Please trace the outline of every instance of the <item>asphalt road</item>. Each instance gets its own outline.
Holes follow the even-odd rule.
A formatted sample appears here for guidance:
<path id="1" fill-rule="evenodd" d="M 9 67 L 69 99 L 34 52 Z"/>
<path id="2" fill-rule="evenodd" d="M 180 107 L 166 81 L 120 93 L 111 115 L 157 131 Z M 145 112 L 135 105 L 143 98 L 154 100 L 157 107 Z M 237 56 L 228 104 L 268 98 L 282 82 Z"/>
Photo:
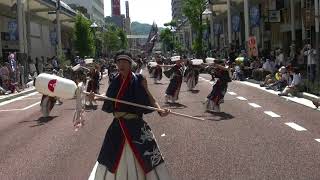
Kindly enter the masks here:
<path id="1" fill-rule="evenodd" d="M 320 112 L 305 106 L 284 99 L 264 91 L 246 85 L 240 82 L 233 82 L 229 84 L 229 88 L 222 109 L 223 113 L 210 114 L 204 112 L 202 102 L 211 90 L 210 77 L 202 74 L 195 92 L 187 91 L 185 82 L 182 87 L 179 101 L 182 105 L 169 107 L 174 111 L 205 118 L 205 122 L 171 115 L 161 118 L 156 112 L 145 116 L 145 120 L 150 124 L 156 137 L 170 173 L 175 180 L 206 180 L 221 179 L 244 180 L 281 179 L 316 180 L 320 179 L 320 143 L 314 139 L 320 139 Z M 102 112 L 100 102 L 97 110 L 88 110 L 85 115 L 87 124 L 79 131 L 73 131 L 72 120 L 75 104 L 74 100 L 64 100 L 62 106 L 55 106 L 49 119 L 41 118 L 39 103 L 41 97 L 40 94 L 34 94 L 0 107 L 0 179 L 33 179 L 58 179 L 83 180 L 88 179 L 93 168 L 103 140 L 105 132 L 112 120 L 112 115 Z M 163 79 L 161 84 L 155 85 L 152 80 L 148 79 L 149 88 L 161 105 L 165 106 L 164 101 L 164 92 L 169 80 Z M 106 80 L 103 80 L 100 93 L 104 94 L 107 84 Z"/>

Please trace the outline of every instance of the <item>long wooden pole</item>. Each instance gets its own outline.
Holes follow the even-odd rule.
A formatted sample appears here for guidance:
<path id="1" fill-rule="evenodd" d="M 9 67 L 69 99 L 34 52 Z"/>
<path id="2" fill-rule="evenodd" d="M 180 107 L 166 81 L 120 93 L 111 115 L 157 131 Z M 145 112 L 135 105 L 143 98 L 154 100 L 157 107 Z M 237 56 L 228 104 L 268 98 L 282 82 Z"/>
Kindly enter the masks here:
<path id="1" fill-rule="evenodd" d="M 119 102 L 125 104 L 134 106 L 143 108 L 151 110 L 154 110 L 159 112 L 162 111 L 161 109 L 150 106 L 147 106 L 135 103 L 130 102 L 117 99 L 108 97 L 106 96 L 95 94 L 93 94 L 97 97 L 101 97 L 100 98 L 116 102 Z M 180 116 L 193 119 L 204 121 L 206 119 L 202 118 L 196 117 L 180 113 L 174 112 L 171 111 L 170 113 L 177 116 Z M 82 93 L 89 95 L 91 93 L 85 92 Z"/>

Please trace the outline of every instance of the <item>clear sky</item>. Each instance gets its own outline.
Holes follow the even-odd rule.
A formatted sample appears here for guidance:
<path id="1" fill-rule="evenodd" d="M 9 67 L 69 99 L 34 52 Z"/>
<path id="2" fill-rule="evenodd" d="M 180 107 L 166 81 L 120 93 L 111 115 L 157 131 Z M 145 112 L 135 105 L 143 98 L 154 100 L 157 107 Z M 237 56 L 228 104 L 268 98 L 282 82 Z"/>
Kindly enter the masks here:
<path id="1" fill-rule="evenodd" d="M 130 15 L 131 21 L 137 21 L 141 23 L 145 23 L 152 24 L 154 20 L 155 21 L 159 27 L 163 27 L 165 22 L 170 22 L 172 17 L 171 14 L 171 0 L 128 0 L 129 2 Z M 105 16 L 110 16 L 111 14 L 111 0 L 104 0 L 104 8 Z M 120 0 L 121 2 L 121 14 L 125 14 L 125 0 Z"/>

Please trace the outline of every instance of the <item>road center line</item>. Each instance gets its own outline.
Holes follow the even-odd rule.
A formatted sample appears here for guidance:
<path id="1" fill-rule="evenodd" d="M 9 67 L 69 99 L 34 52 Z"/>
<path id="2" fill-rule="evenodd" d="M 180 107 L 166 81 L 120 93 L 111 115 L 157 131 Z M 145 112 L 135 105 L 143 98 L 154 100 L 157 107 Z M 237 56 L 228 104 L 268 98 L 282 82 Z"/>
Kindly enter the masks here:
<path id="1" fill-rule="evenodd" d="M 261 106 L 257 104 L 253 103 L 248 103 L 249 105 L 255 108 L 261 108 Z"/>
<path id="2" fill-rule="evenodd" d="M 247 99 L 241 96 L 238 96 L 237 99 L 244 101 L 248 100 Z"/>
<path id="3" fill-rule="evenodd" d="M 285 123 L 285 124 L 294 129 L 298 131 L 304 131 L 308 130 L 303 127 L 293 122 L 288 122 L 290 123 Z"/>
<path id="4" fill-rule="evenodd" d="M 264 113 L 272 117 L 277 118 L 281 117 L 281 116 L 271 111 L 264 111 Z"/>
<path id="5" fill-rule="evenodd" d="M 320 142 L 320 139 L 314 139 L 318 142 Z"/>

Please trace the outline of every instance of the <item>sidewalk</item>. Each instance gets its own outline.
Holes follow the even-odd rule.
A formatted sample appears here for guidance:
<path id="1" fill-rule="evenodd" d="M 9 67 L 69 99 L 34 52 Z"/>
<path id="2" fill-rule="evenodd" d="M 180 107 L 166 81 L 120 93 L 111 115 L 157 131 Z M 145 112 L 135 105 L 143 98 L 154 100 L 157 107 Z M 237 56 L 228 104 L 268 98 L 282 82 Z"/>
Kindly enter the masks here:
<path id="1" fill-rule="evenodd" d="M 27 88 L 22 91 L 18 93 L 15 93 L 7 95 L 0 95 L 0 103 L 6 101 L 19 97 L 25 95 L 35 92 L 36 90 L 34 86 Z"/>
<path id="2" fill-rule="evenodd" d="M 296 103 L 304 105 L 311 108 L 315 108 L 314 103 L 313 105 L 312 101 L 317 100 L 319 101 L 319 97 L 315 95 L 309 93 L 303 92 L 299 93 L 298 92 L 298 96 L 279 96 L 279 98 L 284 98 L 288 100 L 292 101 Z M 269 93 L 277 95 L 281 91 L 268 90 L 264 87 L 260 87 L 260 84 L 261 82 L 251 79 L 247 79 L 244 81 L 238 81 L 240 82 L 247 85 L 258 88 L 259 89 L 269 92 Z M 320 109 L 319 110 L 320 112 Z"/>

